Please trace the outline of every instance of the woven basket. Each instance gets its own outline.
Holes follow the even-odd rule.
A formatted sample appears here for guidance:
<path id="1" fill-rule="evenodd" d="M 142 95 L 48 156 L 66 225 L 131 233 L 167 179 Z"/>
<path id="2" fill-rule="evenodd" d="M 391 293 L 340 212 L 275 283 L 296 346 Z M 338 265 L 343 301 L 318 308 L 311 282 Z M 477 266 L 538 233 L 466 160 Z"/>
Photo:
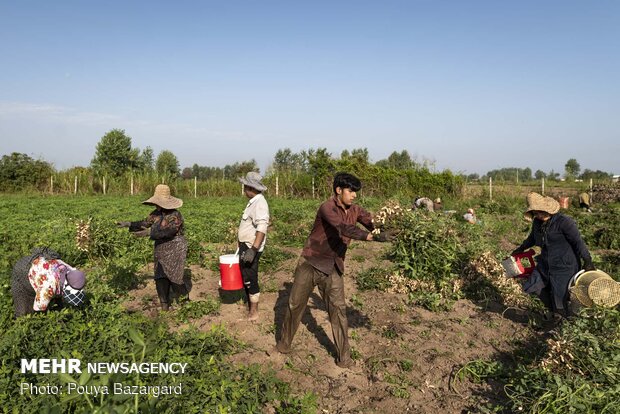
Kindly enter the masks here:
<path id="1" fill-rule="evenodd" d="M 588 295 L 588 289 L 582 286 L 576 286 L 569 288 L 570 294 L 570 299 L 573 303 L 575 298 L 582 306 L 590 307 L 594 306 L 594 302 L 590 298 Z"/>
<path id="2" fill-rule="evenodd" d="M 613 307 L 620 303 L 620 284 L 612 279 L 600 278 L 591 282 L 588 287 L 587 290 L 589 298 L 597 305 L 607 307 Z"/>
<path id="3" fill-rule="evenodd" d="M 608 274 L 602 271 L 598 270 L 594 270 L 590 271 L 587 271 L 581 274 L 575 281 L 575 286 L 580 286 L 589 285 L 593 281 L 597 279 L 602 278 L 613 280 Z"/>
<path id="4" fill-rule="evenodd" d="M 620 284 L 614 280 L 607 274 L 599 270 L 587 271 L 589 272 L 578 273 L 573 280 L 574 285 L 569 287 L 571 298 L 576 298 L 578 302 L 584 306 L 589 307 L 596 305 L 608 307 L 616 306 L 620 301 Z"/>

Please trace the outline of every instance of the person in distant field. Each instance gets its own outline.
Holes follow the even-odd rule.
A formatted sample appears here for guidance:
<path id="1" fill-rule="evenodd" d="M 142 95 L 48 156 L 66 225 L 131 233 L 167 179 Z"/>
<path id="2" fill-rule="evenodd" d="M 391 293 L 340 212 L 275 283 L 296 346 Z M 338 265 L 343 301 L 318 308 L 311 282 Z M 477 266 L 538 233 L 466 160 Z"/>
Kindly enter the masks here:
<path id="1" fill-rule="evenodd" d="M 584 211 L 591 212 L 592 212 L 591 207 L 591 198 L 588 192 L 583 192 L 579 194 L 579 201 L 580 209 L 581 207 Z"/>
<path id="2" fill-rule="evenodd" d="M 259 260 L 265 247 L 267 231 L 270 217 L 268 204 L 262 192 L 268 188 L 262 184 L 262 176 L 256 172 L 248 172 L 245 178 L 238 179 L 244 186 L 244 193 L 249 200 L 241 219 L 238 230 L 238 243 L 240 259 L 240 267 L 249 308 L 248 321 L 254 321 L 258 319 L 258 308 L 260 292 L 258 277 Z"/>
<path id="3" fill-rule="evenodd" d="M 569 294 L 568 289 L 571 278 L 582 268 L 587 271 L 595 270 L 591 256 L 580 234 L 575 221 L 571 218 L 559 212 L 561 207 L 555 199 L 532 192 L 527 195 L 528 210 L 523 215 L 533 223 L 529 236 L 511 254 L 521 253 L 533 246 L 540 246 L 541 254 L 537 257 L 535 269 L 523 286 L 524 292 L 537 295 L 549 311 L 559 317 L 568 316 L 569 312 L 568 304 Z"/>
<path id="4" fill-rule="evenodd" d="M 148 217 L 141 221 L 129 222 L 117 222 L 118 227 L 126 227 L 136 236 L 149 236 L 154 242 L 154 276 L 156 288 L 162 310 L 170 310 L 170 289 L 174 291 L 177 296 L 189 296 L 184 280 L 184 270 L 187 253 L 187 242 L 184 236 L 184 219 L 178 210 L 183 204 L 182 200 L 171 195 L 169 186 L 161 184 L 156 186 L 154 195 L 142 204 L 155 206 L 155 210 L 150 213 Z"/>
<path id="5" fill-rule="evenodd" d="M 74 306 L 82 306 L 86 300 L 85 292 L 86 274 L 61 260 L 58 253 L 48 248 L 34 248 L 31 254 L 18 260 L 12 269 L 11 288 L 14 304 L 15 316 L 19 317 L 30 313 L 46 311 L 53 300 L 62 299 L 62 303 Z"/>
<path id="6" fill-rule="evenodd" d="M 416 197 L 414 201 L 412 208 L 415 209 L 425 209 L 432 212 L 434 211 L 434 203 L 430 198 L 426 197 Z"/>
<path id="7" fill-rule="evenodd" d="M 441 211 L 443 208 L 443 206 L 441 198 L 437 197 L 433 202 L 433 211 Z"/>
<path id="8" fill-rule="evenodd" d="M 469 208 L 465 214 L 463 216 L 464 220 L 471 224 L 476 224 L 478 221 L 475 212 L 473 208 Z"/>
<path id="9" fill-rule="evenodd" d="M 339 367 L 348 368 L 354 365 L 348 340 L 348 323 L 346 312 L 343 275 L 345 270 L 344 261 L 348 245 L 352 239 L 369 241 L 374 240 L 384 242 L 389 240 L 392 236 L 388 231 L 373 234 L 374 227 L 371 214 L 354 202 L 361 187 L 361 181 L 356 177 L 347 173 L 337 173 L 333 180 L 333 196 L 321 204 L 318 210 L 313 227 L 306 241 L 294 274 L 294 279 L 285 313 L 281 331 L 281 337 L 277 343 L 276 348 L 281 354 L 290 352 L 293 338 L 298 328 L 306 307 L 310 295 L 316 285 L 326 305 L 332 329 L 333 337 L 337 352 L 336 363 Z M 359 228 L 356 223 L 361 224 L 366 230 Z"/>

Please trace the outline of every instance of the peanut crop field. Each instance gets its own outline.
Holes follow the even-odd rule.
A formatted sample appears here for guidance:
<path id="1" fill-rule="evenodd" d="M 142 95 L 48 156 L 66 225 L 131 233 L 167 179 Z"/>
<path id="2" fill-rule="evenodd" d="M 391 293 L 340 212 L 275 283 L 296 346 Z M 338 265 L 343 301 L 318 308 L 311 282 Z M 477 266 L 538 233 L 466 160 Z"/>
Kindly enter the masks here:
<path id="1" fill-rule="evenodd" d="M 500 195 L 491 201 L 481 196 L 444 200 L 445 212 L 432 214 L 409 210 L 412 200 L 359 197 L 359 205 L 386 218 L 386 225 L 399 230 L 395 239 L 387 243 L 353 241 L 347 253 L 345 283 L 350 340 L 356 365 L 352 370 L 337 368 L 327 312 L 317 292 L 312 295 L 290 355 L 273 352 L 292 282 L 293 271 L 321 200 L 270 198 L 271 224 L 259 274 L 261 286 L 260 320 L 254 323 L 245 320 L 247 306 L 242 293 L 219 290 L 218 256 L 235 251 L 237 225 L 247 201 L 244 197 L 184 197 L 183 214 L 189 247 L 185 273 L 191 285 L 189 300 L 175 303 L 170 311 L 159 312 L 153 279 L 153 244 L 148 238 L 135 238 L 114 223 L 146 218 L 151 208 L 140 203 L 146 196 L 0 195 L 0 405 L 1 413 L 377 413 L 400 412 L 435 413 L 553 413 L 620 413 L 620 313 L 617 308 L 585 308 L 558 326 L 551 326 L 541 318 L 542 304 L 522 293 L 517 282 L 505 277 L 499 262 L 528 235 L 530 224 L 524 220 L 525 198 Z M 10 288 L 11 270 L 18 258 L 43 245 L 56 250 L 67 263 L 86 270 L 88 306 L 78 309 L 60 308 L 15 319 Z M 620 204 L 596 205 L 591 214 L 572 207 L 564 212 L 575 219 L 598 268 L 620 281 Z M 171 362 L 188 364 L 185 373 L 78 375 L 21 373 L 20 360 L 40 358 L 74 358 L 90 362 Z M 181 395 L 64 393 L 60 394 L 23 392 L 20 383 L 65 387 L 71 382 L 90 389 L 120 382 L 127 385 L 183 384 Z M 480 223 L 471 226 L 461 218 L 468 207 L 475 207 Z"/>

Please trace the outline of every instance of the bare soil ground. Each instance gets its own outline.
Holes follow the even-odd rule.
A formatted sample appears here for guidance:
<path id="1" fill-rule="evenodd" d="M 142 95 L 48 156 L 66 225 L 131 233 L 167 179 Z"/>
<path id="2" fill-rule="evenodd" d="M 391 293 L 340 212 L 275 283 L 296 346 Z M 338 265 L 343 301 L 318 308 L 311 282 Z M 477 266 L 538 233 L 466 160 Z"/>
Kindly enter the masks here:
<path id="1" fill-rule="evenodd" d="M 222 304 L 218 315 L 210 315 L 191 322 L 200 329 L 208 331 L 213 324 L 223 324 L 234 336 L 247 345 L 242 351 L 230 357 L 234 363 L 257 364 L 275 370 L 279 378 L 289 383 L 295 393 L 316 393 L 320 413 L 457 413 L 482 412 L 485 404 L 503 402 L 502 388 L 455 379 L 456 372 L 469 361 L 508 358 L 519 342 L 529 340 L 536 333 L 529 327 L 527 316 L 514 311 L 504 312 L 500 306 L 484 308 L 467 300 L 459 300 L 449 312 L 430 312 L 424 309 L 407 305 L 404 295 L 372 291 L 358 291 L 354 278 L 357 273 L 372 266 L 381 265 L 383 246 L 377 243 L 353 243 L 348 253 L 345 287 L 348 307 L 349 337 L 356 363 L 352 369 L 341 369 L 334 364 L 335 352 L 327 313 L 317 289 L 310 298 L 305 316 L 294 340 L 292 353 L 284 356 L 273 350 L 292 283 L 292 277 L 300 249 L 289 249 L 296 257 L 285 262 L 272 274 L 260 273 L 262 287 L 259 321 L 251 322 L 246 321 L 247 307 L 243 292 L 225 292 L 218 289 L 219 273 L 195 266 L 190 267 L 192 281 L 191 300 L 220 296 Z M 154 284 L 150 279 L 144 287 L 131 291 L 125 306 L 130 310 L 155 315 L 158 307 Z"/>

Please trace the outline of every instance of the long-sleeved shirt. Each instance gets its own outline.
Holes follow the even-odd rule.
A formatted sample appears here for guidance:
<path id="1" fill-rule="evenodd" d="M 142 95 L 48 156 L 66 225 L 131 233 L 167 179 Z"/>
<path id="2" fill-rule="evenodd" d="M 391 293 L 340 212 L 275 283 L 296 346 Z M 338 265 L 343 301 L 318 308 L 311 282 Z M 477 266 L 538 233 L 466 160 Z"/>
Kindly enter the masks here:
<path id="1" fill-rule="evenodd" d="M 258 194 L 250 199 L 243 213 L 238 230 L 238 241 L 244 243 L 250 247 L 253 245 L 256 237 L 256 231 L 265 234 L 259 250 L 261 253 L 264 249 L 269 221 L 270 217 L 268 204 L 265 198 L 262 194 Z"/>
<path id="2" fill-rule="evenodd" d="M 148 228 L 150 228 L 150 238 L 155 241 L 156 245 L 173 239 L 184 234 L 184 221 L 181 213 L 177 210 L 154 210 L 147 218 L 141 221 L 131 222 L 129 230 L 133 232 Z"/>
<path id="3" fill-rule="evenodd" d="M 371 214 L 361 207 L 355 204 L 346 209 L 338 201 L 335 195 L 320 205 L 313 227 L 301 254 L 313 267 L 326 274 L 331 274 L 335 265 L 340 274 L 344 273 L 344 261 L 347 249 L 351 239 L 366 240 L 370 231 L 374 229 Z M 356 223 L 362 224 L 368 231 L 358 228 Z"/>

